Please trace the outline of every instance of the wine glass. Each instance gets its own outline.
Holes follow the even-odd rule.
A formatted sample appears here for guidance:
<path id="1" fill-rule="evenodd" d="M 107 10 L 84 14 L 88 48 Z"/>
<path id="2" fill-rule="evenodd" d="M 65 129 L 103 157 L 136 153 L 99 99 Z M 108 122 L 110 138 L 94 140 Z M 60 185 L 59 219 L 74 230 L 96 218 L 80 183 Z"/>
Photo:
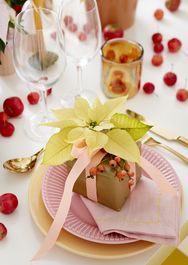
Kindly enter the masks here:
<path id="1" fill-rule="evenodd" d="M 84 90 L 82 82 L 82 68 L 87 65 L 90 60 L 96 55 L 100 47 L 101 43 L 101 26 L 96 0 L 64 0 L 60 6 L 59 19 L 60 28 L 63 36 L 63 40 L 65 53 L 70 60 L 76 65 L 77 71 L 77 88 L 73 90 L 69 91 L 67 95 L 64 94 L 64 99 L 63 104 L 71 104 L 75 97 L 80 96 L 85 98 L 91 102 L 96 96 L 95 92 L 91 90 Z"/>
<path id="2" fill-rule="evenodd" d="M 41 126 L 41 124 L 52 120 L 52 116 L 47 107 L 47 89 L 57 82 L 64 71 L 66 64 L 65 55 L 62 48 L 61 41 L 62 36 L 58 33 L 56 39 L 52 38 L 52 32 L 59 32 L 58 16 L 54 11 L 36 7 L 34 8 L 28 8 L 17 15 L 15 22 L 13 52 L 14 63 L 16 72 L 20 78 L 28 83 L 33 84 L 41 91 L 42 101 L 44 107 L 42 111 L 28 118 L 28 119 L 25 125 L 25 131 L 29 137 L 37 141 L 45 142 L 54 131 L 54 129 L 45 126 Z"/>

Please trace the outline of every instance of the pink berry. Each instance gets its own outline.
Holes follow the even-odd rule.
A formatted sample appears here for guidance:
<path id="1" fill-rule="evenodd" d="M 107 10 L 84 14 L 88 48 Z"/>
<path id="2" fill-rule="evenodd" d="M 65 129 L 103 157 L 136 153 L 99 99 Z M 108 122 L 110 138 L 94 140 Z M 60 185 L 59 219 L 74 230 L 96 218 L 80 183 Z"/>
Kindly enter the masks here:
<path id="1" fill-rule="evenodd" d="M 96 176 L 97 174 L 97 168 L 95 167 L 91 167 L 93 168 L 90 168 L 89 172 L 90 176 Z"/>
<path id="2" fill-rule="evenodd" d="M 117 178 L 122 179 L 127 176 L 127 174 L 126 170 L 121 170 L 123 171 L 118 171 L 116 174 L 116 176 Z"/>
<path id="3" fill-rule="evenodd" d="M 39 102 L 40 96 L 38 92 L 31 92 L 27 95 L 27 99 L 30 104 L 33 105 L 37 104 Z"/>
<path id="4" fill-rule="evenodd" d="M 178 100 L 182 102 L 186 101 L 188 98 L 188 90 L 187 90 L 183 88 L 180 89 L 179 88 L 176 94 L 177 101 Z"/>
<path id="5" fill-rule="evenodd" d="M 0 240 L 2 240 L 6 237 L 7 233 L 7 229 L 3 223 L 0 223 Z"/>
<path id="6" fill-rule="evenodd" d="M 164 83 L 168 86 L 172 86 L 175 85 L 175 84 L 177 80 L 177 76 L 175 73 L 171 72 L 168 72 L 164 75 L 163 79 Z"/>
<path id="7" fill-rule="evenodd" d="M 118 163 L 122 162 L 121 161 L 121 158 L 117 156 L 113 159 Z"/>
<path id="8" fill-rule="evenodd" d="M 15 129 L 14 125 L 12 123 L 8 122 L 6 122 L 0 129 L 0 134 L 5 137 L 9 137 L 12 136 L 13 132 L 14 134 Z"/>
<path id="9" fill-rule="evenodd" d="M 124 166 L 124 168 L 127 172 L 128 171 L 130 170 L 130 166 L 127 162 Z"/>
<path id="10" fill-rule="evenodd" d="M 163 56 L 159 54 L 155 54 L 155 56 L 154 54 L 151 60 L 152 65 L 157 67 L 161 65 L 163 62 Z"/>
<path id="11" fill-rule="evenodd" d="M 77 26 L 75 23 L 70 24 L 68 25 L 68 29 L 69 31 L 74 33 L 75 32 L 76 32 L 78 27 Z"/>
<path id="12" fill-rule="evenodd" d="M 174 53 L 178 52 L 180 49 L 182 45 L 181 41 L 180 40 L 176 38 L 173 38 L 169 40 L 167 44 L 169 52 Z"/>
<path id="13" fill-rule="evenodd" d="M 131 179 L 128 181 L 129 189 L 130 189 L 133 184 L 134 186 L 134 181 L 135 180 Z"/>
<path id="14" fill-rule="evenodd" d="M 68 15 L 64 17 L 64 22 L 67 27 L 68 25 L 73 23 L 73 19 L 72 16 L 68 16 Z"/>
<path id="15" fill-rule="evenodd" d="M 3 108 L 5 113 L 10 117 L 16 117 L 22 114 L 23 110 L 24 110 L 24 106 L 22 101 L 19 97 L 13 96 L 15 97 L 11 97 L 6 99 L 5 100 L 3 104 Z"/>
<path id="16" fill-rule="evenodd" d="M 156 33 L 152 35 L 152 40 L 154 44 L 159 43 L 161 43 L 163 38 L 161 33 Z"/>
<path id="17" fill-rule="evenodd" d="M 47 96 L 51 95 L 52 93 L 52 88 L 48 88 L 47 91 Z"/>
<path id="18" fill-rule="evenodd" d="M 16 196 L 17 195 L 15 195 L 11 193 L 7 193 L 0 196 L 0 212 L 2 212 L 4 214 L 10 214 L 17 208 L 18 204 L 18 200 Z"/>
<path id="19" fill-rule="evenodd" d="M 103 173 L 105 170 L 104 166 L 100 164 L 100 165 L 97 166 L 97 171 L 101 173 Z"/>
<path id="20" fill-rule="evenodd" d="M 109 165 L 113 168 L 115 168 L 117 166 L 117 162 L 113 159 L 112 158 L 109 162 Z"/>
<path id="21" fill-rule="evenodd" d="M 87 23 L 83 25 L 83 31 L 87 34 L 89 34 L 91 32 L 92 28 L 91 24 L 89 23 Z"/>
<path id="22" fill-rule="evenodd" d="M 150 82 L 148 82 L 144 84 L 143 89 L 146 94 L 150 94 L 154 92 L 155 88 L 154 84 Z"/>
<path id="23" fill-rule="evenodd" d="M 154 43 L 153 49 L 155 53 L 161 53 L 164 49 L 164 47 L 162 43 L 156 43 L 155 45 Z"/>
<path id="24" fill-rule="evenodd" d="M 82 41 L 86 41 L 87 37 L 86 33 L 82 32 L 79 32 L 78 35 L 79 40 Z"/>
<path id="25" fill-rule="evenodd" d="M 129 177 L 132 177 L 136 174 L 134 172 L 130 171 L 127 173 Z"/>
<path id="26" fill-rule="evenodd" d="M 162 20 L 164 16 L 164 11 L 161 9 L 156 9 L 154 13 L 154 16 L 156 20 Z"/>

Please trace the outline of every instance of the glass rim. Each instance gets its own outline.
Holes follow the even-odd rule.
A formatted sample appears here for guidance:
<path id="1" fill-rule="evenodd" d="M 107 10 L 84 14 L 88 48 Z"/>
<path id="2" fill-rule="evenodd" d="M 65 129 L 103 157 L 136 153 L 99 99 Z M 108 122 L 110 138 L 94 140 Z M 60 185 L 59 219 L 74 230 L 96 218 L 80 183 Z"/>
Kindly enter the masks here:
<path id="1" fill-rule="evenodd" d="M 19 13 L 18 14 L 15 19 L 15 27 L 19 28 L 17 27 L 21 26 L 20 22 L 22 21 L 21 18 L 24 13 L 31 12 L 31 11 L 34 12 L 36 10 L 43 10 L 49 13 L 53 14 L 53 15 L 57 21 L 58 23 L 58 17 L 57 12 L 54 11 L 54 10 L 46 8 L 40 7 L 28 7 L 30 8 L 25 8 L 27 9 L 23 10 Z M 38 31 L 43 31 L 43 29 L 35 29 L 36 33 Z"/>
<path id="2" fill-rule="evenodd" d="M 143 60 L 144 50 L 143 46 L 139 43 L 140 42 L 130 40 L 125 38 L 115 38 L 113 39 L 112 39 L 105 41 L 101 47 L 100 52 L 101 55 L 103 60 L 109 63 L 119 65 L 129 65 L 129 64 L 131 65 Z M 139 47 L 139 48 L 141 52 L 141 53 L 139 57 L 130 62 L 120 63 L 110 60 L 106 58 L 105 57 L 103 53 L 103 49 L 106 45 L 110 43 L 114 42 L 116 41 L 127 42 L 131 44 L 133 44 Z"/>

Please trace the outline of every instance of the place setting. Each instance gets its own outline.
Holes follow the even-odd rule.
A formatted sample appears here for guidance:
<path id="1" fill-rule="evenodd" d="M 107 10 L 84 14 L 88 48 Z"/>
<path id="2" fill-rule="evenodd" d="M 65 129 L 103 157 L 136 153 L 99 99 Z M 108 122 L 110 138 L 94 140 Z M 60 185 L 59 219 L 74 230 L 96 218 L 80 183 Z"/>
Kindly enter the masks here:
<path id="1" fill-rule="evenodd" d="M 40 101 L 40 109 L 27 117 L 23 125 L 27 137 L 41 147 L 35 152 L 27 156 L 10 157 L 1 164 L 9 174 L 31 175 L 28 188 L 28 205 L 32 220 L 44 237 L 35 253 L 31 253 L 31 261 L 41 260 L 52 251 L 54 245 L 80 256 L 98 259 L 120 259 L 144 253 L 156 247 L 176 247 L 181 243 L 182 215 L 184 208 L 184 189 L 174 166 L 168 158 L 169 153 L 185 167 L 188 163 L 188 157 L 170 143 L 174 143 L 186 149 L 188 145 L 188 140 L 183 133 L 179 135 L 152 119 L 151 112 L 146 115 L 137 111 L 131 103 L 140 92 L 144 66 L 145 48 L 140 42 L 124 37 L 121 32 L 133 24 L 136 7 L 136 2 L 132 7 L 132 14 L 129 18 L 129 23 L 125 26 L 120 9 L 117 25 L 113 24 L 112 17 L 106 23 L 101 1 L 91 0 L 65 0 L 55 9 L 40 5 L 42 1 L 34 0 L 26 3 L 15 16 L 13 39 L 13 65 L 19 78 L 28 84 L 36 86 L 39 99 L 29 98 L 35 105 Z M 76 86 L 69 89 L 58 99 L 59 107 L 51 109 L 48 105 L 49 88 L 55 86 L 65 74 L 66 68 L 70 63 L 76 70 Z M 100 75 L 100 91 L 104 97 L 100 97 L 97 90 L 84 88 L 82 72 L 98 55 L 101 68 L 95 69 Z M 22 108 L 17 115 L 11 114 L 8 102 L 4 100 L 2 115 L 0 115 L 0 134 L 5 137 L 13 135 L 5 135 L 9 118 L 23 117 L 24 105 L 20 102 Z M 147 83 L 144 94 L 156 93 L 151 83 Z M 107 28 L 106 24 L 114 25 Z M 0 212 L 2 206 L 0 197 Z M 166 151 L 160 153 L 161 148 Z"/>

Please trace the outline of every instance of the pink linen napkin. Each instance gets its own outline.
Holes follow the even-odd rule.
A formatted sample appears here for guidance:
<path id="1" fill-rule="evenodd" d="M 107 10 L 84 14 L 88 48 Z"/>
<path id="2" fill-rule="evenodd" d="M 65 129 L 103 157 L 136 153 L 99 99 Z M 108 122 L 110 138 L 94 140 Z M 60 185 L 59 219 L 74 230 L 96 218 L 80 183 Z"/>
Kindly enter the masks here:
<path id="1" fill-rule="evenodd" d="M 128 237 L 140 240 L 144 240 L 162 244 L 174 245 L 178 244 L 179 240 L 180 212 L 180 196 L 178 196 L 162 193 L 154 182 L 150 179 L 143 176 L 128 198 L 120 212 L 115 211 L 100 204 L 91 201 L 81 196 L 81 198 L 93 217 L 101 232 L 105 235 L 114 232 L 119 233 Z"/>

